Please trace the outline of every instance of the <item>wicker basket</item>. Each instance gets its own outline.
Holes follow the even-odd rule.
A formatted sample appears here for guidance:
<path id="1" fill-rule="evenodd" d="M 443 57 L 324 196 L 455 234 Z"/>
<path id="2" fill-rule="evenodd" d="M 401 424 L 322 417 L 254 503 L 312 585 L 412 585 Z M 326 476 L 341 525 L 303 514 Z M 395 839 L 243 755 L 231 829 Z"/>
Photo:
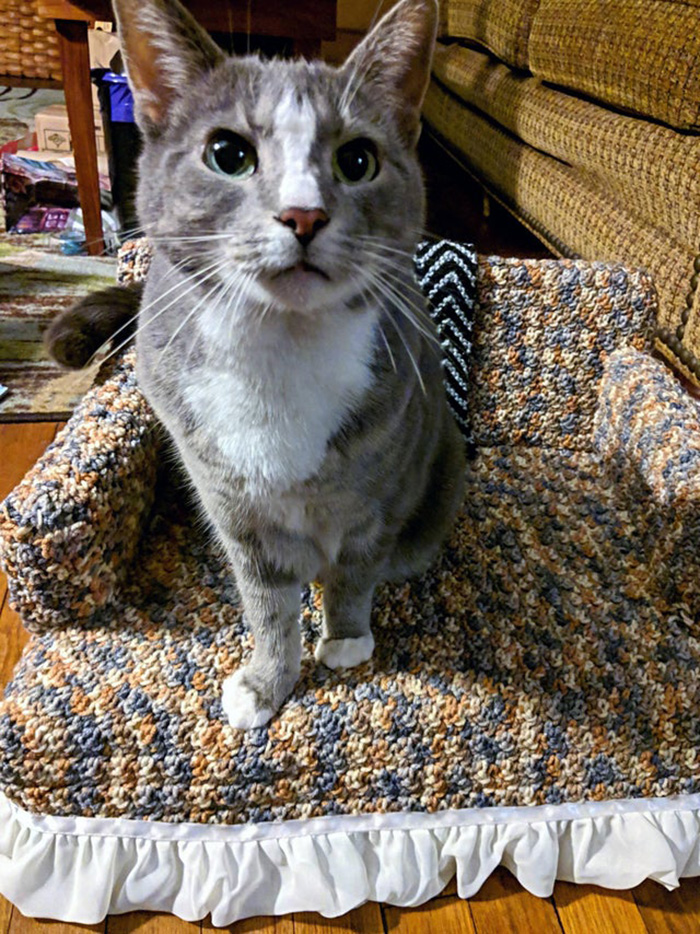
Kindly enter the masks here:
<path id="1" fill-rule="evenodd" d="M 38 15 L 36 0 L 0 0 L 0 21 L 4 24 L 0 33 L 0 81 L 3 76 L 18 78 L 47 79 L 61 80 L 61 66 L 58 39 L 53 21 Z"/>

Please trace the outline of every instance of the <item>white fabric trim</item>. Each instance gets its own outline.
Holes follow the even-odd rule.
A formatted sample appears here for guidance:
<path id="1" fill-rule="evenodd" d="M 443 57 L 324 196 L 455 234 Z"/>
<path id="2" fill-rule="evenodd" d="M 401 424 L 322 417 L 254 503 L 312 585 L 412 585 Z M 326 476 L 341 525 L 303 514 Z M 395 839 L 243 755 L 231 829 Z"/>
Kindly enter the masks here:
<path id="1" fill-rule="evenodd" d="M 459 896 L 473 896 L 495 868 L 504 864 L 532 894 L 549 897 L 556 879 L 626 889 L 650 877 L 672 889 L 681 877 L 700 875 L 700 795 L 536 807 L 453 810 L 435 814 L 403 813 L 329 817 L 273 823 L 226 826 L 33 815 L 21 809 L 0 793 L 0 892 L 25 915 L 86 924 L 98 923 L 109 913 L 145 910 L 169 912 L 193 922 L 211 913 L 214 926 L 226 926 L 245 917 L 313 910 L 334 918 L 369 900 L 404 906 L 418 905 L 437 895 L 456 873 Z"/>

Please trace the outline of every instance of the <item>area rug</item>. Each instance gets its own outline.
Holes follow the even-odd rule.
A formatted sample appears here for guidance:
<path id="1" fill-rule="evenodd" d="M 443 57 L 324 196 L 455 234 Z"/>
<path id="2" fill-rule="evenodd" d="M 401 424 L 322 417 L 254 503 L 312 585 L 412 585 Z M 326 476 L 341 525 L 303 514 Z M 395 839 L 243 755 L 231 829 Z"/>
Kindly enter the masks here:
<path id="1" fill-rule="evenodd" d="M 312 584 L 299 600 L 304 654 L 302 678 L 270 725 L 244 733 L 229 726 L 221 709 L 221 682 L 250 656 L 251 638 L 229 567 L 199 520 L 153 416 L 139 391 L 130 354 L 84 399 L 70 422 L 0 511 L 0 548 L 13 602 L 33 634 L 0 707 L 0 891 L 26 914 L 94 924 L 107 913 L 142 908 L 225 925 L 247 916 L 313 910 L 335 917 L 369 899 L 410 906 L 434 897 L 455 874 L 460 896 L 471 896 L 499 863 L 508 866 L 530 892 L 549 896 L 556 878 L 627 888 L 649 877 L 673 887 L 681 876 L 700 874 L 700 659 L 697 537 L 700 493 L 700 410 L 664 366 L 647 354 L 657 300 L 647 276 L 618 267 L 572 261 L 479 259 L 459 245 L 433 244 L 422 248 L 419 266 L 454 367 L 458 349 L 467 356 L 466 394 L 457 394 L 475 449 L 468 466 L 465 503 L 450 541 L 426 576 L 378 590 L 373 611 L 375 656 L 357 669 L 336 673 L 312 662 L 321 624 L 322 591 Z M 460 347 L 457 320 L 466 321 Z"/>
<path id="2" fill-rule="evenodd" d="M 5 235 L 0 237 L 0 384 L 8 389 L 0 398 L 0 421 L 43 420 L 63 420 L 69 416 L 77 403 L 94 380 L 98 364 L 84 371 L 66 371 L 49 359 L 43 344 L 43 333 L 53 317 L 87 293 L 113 283 L 116 266 L 115 259 L 63 256 L 48 240 Z M 29 246 L 27 238 L 35 241 Z"/>
<path id="3" fill-rule="evenodd" d="M 0 236 L 0 388 L 0 421 L 45 420 L 65 420 L 95 379 L 96 367 L 77 373 L 62 370 L 49 359 L 43 347 L 42 335 L 52 317 L 90 291 L 112 283 L 115 272 L 115 260 L 70 257 L 61 255 L 56 238 L 45 234 L 9 235 L 3 232 Z M 62 91 L 1 88 L 0 93 L 0 145 L 22 138 L 33 129 L 35 113 L 48 105 L 65 102 Z M 0 231 L 4 231 L 3 200 L 0 196 Z"/>

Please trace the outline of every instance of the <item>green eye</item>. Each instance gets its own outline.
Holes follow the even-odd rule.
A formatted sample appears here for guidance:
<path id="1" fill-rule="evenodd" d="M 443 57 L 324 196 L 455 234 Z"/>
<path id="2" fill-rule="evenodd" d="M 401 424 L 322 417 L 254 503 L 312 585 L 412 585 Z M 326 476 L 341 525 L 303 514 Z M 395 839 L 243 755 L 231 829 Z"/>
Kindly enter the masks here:
<path id="1" fill-rule="evenodd" d="M 347 184 L 355 184 L 372 181 L 377 175 L 379 171 L 379 164 L 376 146 L 372 141 L 366 138 L 357 138 L 346 143 L 337 149 L 333 157 L 333 165 L 334 173 L 337 179 Z"/>
<path id="2" fill-rule="evenodd" d="M 204 153 L 204 161 L 207 166 L 214 171 L 238 179 L 243 179 L 252 175 L 257 167 L 257 154 L 255 148 L 248 141 L 238 134 L 229 130 L 221 129 L 214 132 L 207 143 Z"/>

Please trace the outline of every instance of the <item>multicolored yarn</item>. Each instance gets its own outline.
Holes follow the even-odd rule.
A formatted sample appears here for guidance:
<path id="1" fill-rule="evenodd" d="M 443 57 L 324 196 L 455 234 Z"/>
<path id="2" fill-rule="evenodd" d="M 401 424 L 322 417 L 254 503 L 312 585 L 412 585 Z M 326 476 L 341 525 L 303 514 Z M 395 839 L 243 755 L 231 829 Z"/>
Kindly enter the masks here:
<path id="1" fill-rule="evenodd" d="M 0 707 L 0 788 L 12 801 L 36 813 L 237 824 L 327 815 L 562 803 L 700 792 L 700 641 L 692 625 L 698 609 L 692 593 L 675 584 L 699 573 L 697 557 L 677 546 L 693 521 L 695 497 L 683 465 L 696 463 L 698 408 L 678 391 L 671 374 L 628 344 L 643 342 L 655 301 L 646 280 L 606 266 L 481 260 L 477 321 L 504 344 L 489 356 L 477 327 L 481 358 L 470 379 L 488 379 L 504 405 L 478 410 L 490 398 L 484 385 L 474 382 L 474 419 L 503 437 L 522 407 L 531 412 L 557 394 L 556 379 L 538 380 L 525 352 L 542 347 L 541 371 L 568 374 L 578 347 L 581 367 L 600 382 L 601 406 L 586 385 L 568 400 L 582 443 L 567 450 L 562 407 L 532 430 L 530 415 L 516 442 L 482 444 L 468 468 L 466 502 L 450 541 L 436 565 L 421 579 L 379 589 L 373 610 L 376 654 L 369 663 L 340 674 L 314 664 L 312 652 L 321 626 L 321 592 L 313 586 L 302 596 L 303 671 L 298 685 L 270 726 L 245 733 L 231 728 L 222 716 L 220 683 L 250 655 L 251 640 L 230 571 L 171 471 L 154 483 L 163 448 L 134 383 L 131 358 L 92 392 L 51 450 L 3 506 L 0 539 L 13 597 L 34 633 Z M 551 341 L 552 319 L 554 295 L 570 315 L 572 346 Z M 528 341 L 509 344 L 511 307 Z M 88 571 L 105 584 L 96 600 L 86 587 Z M 593 419 L 605 459 L 593 448 Z M 659 546 L 666 549 L 664 570 L 656 564 Z M 531 396 L 523 395 L 527 372 L 531 373 Z M 512 379 L 522 395 L 510 398 Z"/>
<path id="2" fill-rule="evenodd" d="M 700 502 L 700 408 L 696 400 L 687 393 L 678 381 L 669 379 L 667 366 L 650 356 L 630 350 L 616 352 L 607 362 L 605 379 L 595 422 L 595 444 L 605 457 L 637 470 L 650 491 L 655 502 L 675 510 Z"/>
<path id="3" fill-rule="evenodd" d="M 41 631 L 48 625 L 64 626 L 83 619 L 87 622 L 109 601 L 129 570 L 154 498 L 156 473 L 155 438 L 158 429 L 153 416 L 135 381 L 132 351 L 109 380 L 85 396 L 72 418 L 21 483 L 5 500 L 0 511 L 0 553 L 5 571 L 11 583 L 13 601 L 29 631 Z"/>
<path id="4" fill-rule="evenodd" d="M 650 347 L 656 305 L 652 282 L 644 272 L 631 272 L 618 265 L 566 260 L 519 260 L 495 258 L 480 266 L 470 380 L 470 418 L 476 441 L 482 445 L 516 445 L 522 443 L 574 449 L 591 447 L 598 394 L 606 360 L 616 347 L 629 345 L 640 350 Z"/>

